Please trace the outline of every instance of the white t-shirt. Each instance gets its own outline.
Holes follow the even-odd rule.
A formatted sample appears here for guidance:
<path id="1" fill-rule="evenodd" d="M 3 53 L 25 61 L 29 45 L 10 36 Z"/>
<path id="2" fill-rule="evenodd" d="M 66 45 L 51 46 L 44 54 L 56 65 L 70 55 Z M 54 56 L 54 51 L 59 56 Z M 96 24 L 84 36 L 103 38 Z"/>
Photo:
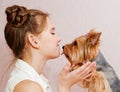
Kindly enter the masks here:
<path id="1" fill-rule="evenodd" d="M 17 84 L 22 81 L 25 80 L 31 80 L 37 82 L 42 87 L 44 92 L 52 92 L 51 89 L 50 84 L 49 86 L 49 82 L 42 74 L 40 75 L 35 71 L 33 67 L 32 67 L 28 64 L 22 60 L 20 59 L 19 58 L 16 62 L 15 67 L 12 72 L 11 71 L 10 77 L 7 84 L 4 92 L 13 92 L 14 88 L 16 85 Z"/>

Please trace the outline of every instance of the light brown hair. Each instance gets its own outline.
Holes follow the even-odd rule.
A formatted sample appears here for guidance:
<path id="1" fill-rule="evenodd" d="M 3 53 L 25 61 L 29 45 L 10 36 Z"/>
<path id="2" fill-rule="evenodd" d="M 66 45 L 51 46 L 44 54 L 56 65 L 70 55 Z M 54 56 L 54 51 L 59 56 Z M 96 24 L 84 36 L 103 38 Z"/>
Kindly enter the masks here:
<path id="1" fill-rule="evenodd" d="M 48 15 L 48 13 L 44 13 L 43 11 L 31 9 L 27 9 L 27 8 L 23 6 L 14 5 L 5 9 L 7 10 L 5 11 L 7 16 L 7 23 L 5 27 L 5 31 L 4 33 L 6 41 L 8 45 L 12 50 L 15 56 L 15 57 L 20 58 L 21 58 L 24 49 L 26 44 L 26 39 L 25 39 L 28 32 L 29 32 L 36 35 L 42 32 L 45 26 L 46 26 L 46 22 Z"/>

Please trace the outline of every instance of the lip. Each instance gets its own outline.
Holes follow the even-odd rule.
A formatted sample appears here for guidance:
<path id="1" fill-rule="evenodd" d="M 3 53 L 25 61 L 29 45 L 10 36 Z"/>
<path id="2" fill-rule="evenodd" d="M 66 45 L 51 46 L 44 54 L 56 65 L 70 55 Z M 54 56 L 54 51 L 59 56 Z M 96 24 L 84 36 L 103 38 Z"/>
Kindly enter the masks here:
<path id="1" fill-rule="evenodd" d="M 58 43 L 57 46 L 60 46 Z"/>
<path id="2" fill-rule="evenodd" d="M 63 55 L 65 53 L 63 52 L 60 54 Z"/>

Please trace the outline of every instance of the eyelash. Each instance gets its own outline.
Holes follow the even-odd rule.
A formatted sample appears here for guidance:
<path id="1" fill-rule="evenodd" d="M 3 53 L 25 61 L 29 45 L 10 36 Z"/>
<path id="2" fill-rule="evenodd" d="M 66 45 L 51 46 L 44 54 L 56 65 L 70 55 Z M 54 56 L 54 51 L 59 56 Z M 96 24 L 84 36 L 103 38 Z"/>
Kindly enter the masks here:
<path id="1" fill-rule="evenodd" d="M 55 35 L 55 33 L 50 33 L 53 35 Z"/>

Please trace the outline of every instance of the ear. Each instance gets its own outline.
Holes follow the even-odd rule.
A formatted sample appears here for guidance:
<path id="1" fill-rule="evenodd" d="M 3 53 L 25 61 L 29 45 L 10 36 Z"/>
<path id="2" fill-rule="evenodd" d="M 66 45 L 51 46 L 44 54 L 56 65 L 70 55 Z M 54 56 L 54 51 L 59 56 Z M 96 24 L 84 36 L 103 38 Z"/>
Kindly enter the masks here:
<path id="1" fill-rule="evenodd" d="M 92 30 L 88 33 L 87 38 L 87 44 L 91 46 L 94 46 L 99 44 L 100 36 L 101 36 L 101 32 L 96 32 L 93 30 Z"/>
<path id="2" fill-rule="evenodd" d="M 39 44 L 37 38 L 38 37 L 32 34 L 30 32 L 27 36 L 29 44 L 34 48 L 39 49 Z"/>

